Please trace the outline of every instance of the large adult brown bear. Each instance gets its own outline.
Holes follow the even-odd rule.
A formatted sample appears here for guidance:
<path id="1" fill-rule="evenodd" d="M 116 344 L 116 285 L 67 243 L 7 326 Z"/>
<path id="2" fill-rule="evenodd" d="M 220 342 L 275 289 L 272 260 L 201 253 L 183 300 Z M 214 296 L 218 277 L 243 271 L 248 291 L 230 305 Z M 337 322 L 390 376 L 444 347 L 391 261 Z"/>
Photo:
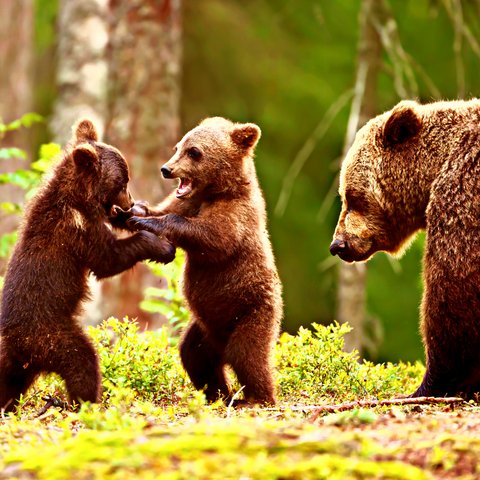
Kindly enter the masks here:
<path id="1" fill-rule="evenodd" d="M 92 344 L 78 322 L 82 302 L 88 298 L 88 277 L 92 272 L 98 280 L 115 275 L 134 266 L 138 261 L 149 260 L 166 263 L 173 260 L 175 249 L 172 245 L 148 232 L 141 232 L 124 239 L 118 239 L 112 231 L 110 221 L 115 215 L 114 204 L 126 209 L 134 205 L 133 199 L 128 189 L 129 171 L 127 163 L 117 149 L 99 142 L 95 128 L 89 120 L 82 120 L 74 128 L 74 136 L 71 144 L 26 209 L 17 244 L 8 266 L 3 292 L 0 321 L 0 410 L 9 411 L 14 410 L 20 396 L 25 393 L 40 372 L 55 372 L 65 380 L 70 404 L 78 404 L 82 401 L 96 402 L 99 398 L 101 382 L 98 358 Z"/>
<path id="2" fill-rule="evenodd" d="M 434 396 L 459 395 L 473 399 L 480 389 L 480 100 L 420 104 L 413 102 L 401 102 L 392 110 L 371 120 L 358 132 L 355 141 L 342 166 L 339 189 L 343 206 L 330 251 L 347 262 L 365 261 L 380 249 L 398 256 L 403 252 L 420 229 L 426 229 L 426 241 L 423 265 L 424 292 L 421 309 L 421 329 L 426 352 L 427 368 L 422 384 L 412 396 Z"/>
<path id="3" fill-rule="evenodd" d="M 222 396 L 228 400 L 230 393 L 224 370 L 226 364 L 231 365 L 244 389 L 244 397 L 248 401 L 264 404 L 275 404 L 275 392 L 271 361 L 274 345 L 278 337 L 282 313 L 281 287 L 267 231 L 265 204 L 255 171 L 253 153 L 260 136 L 260 129 L 255 124 L 236 124 L 219 117 L 206 120 L 184 136 L 175 148 L 175 156 L 160 169 L 166 178 L 178 178 L 180 182 L 175 192 L 156 208 L 146 208 L 147 218 L 134 217 L 129 220 L 129 225 L 164 236 L 175 245 L 187 251 L 183 275 L 183 289 L 191 315 L 191 322 L 181 342 L 180 351 L 183 364 L 196 389 L 204 389 L 208 400 L 212 401 Z"/>

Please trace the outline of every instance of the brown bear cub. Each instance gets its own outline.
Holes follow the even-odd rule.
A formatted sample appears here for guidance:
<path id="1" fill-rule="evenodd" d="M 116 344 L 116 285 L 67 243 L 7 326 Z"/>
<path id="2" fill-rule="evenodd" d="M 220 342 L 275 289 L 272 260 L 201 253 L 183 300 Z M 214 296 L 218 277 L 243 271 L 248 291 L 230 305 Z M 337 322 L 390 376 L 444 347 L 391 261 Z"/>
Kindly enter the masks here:
<path id="1" fill-rule="evenodd" d="M 109 223 L 109 217 L 114 216 L 114 204 L 128 210 L 134 203 L 127 186 L 129 179 L 128 164 L 117 149 L 99 142 L 95 128 L 89 120 L 82 120 L 75 126 L 72 143 L 26 209 L 18 240 L 6 274 L 2 300 L 0 322 L 0 409 L 12 411 L 40 372 L 55 372 L 65 380 L 70 404 L 77 404 L 81 401 L 97 402 L 100 394 L 101 378 L 98 359 L 92 344 L 77 321 L 83 301 L 89 297 L 88 278 L 91 272 L 99 279 L 115 275 L 134 266 L 138 261 L 147 260 L 166 263 L 173 260 L 175 250 L 173 245 L 148 232 L 140 232 L 125 239 L 117 239 Z"/>
<path id="2" fill-rule="evenodd" d="M 360 130 L 342 166 L 339 189 L 343 206 L 330 251 L 347 262 L 364 261 L 380 250 L 401 255 L 419 229 L 426 229 L 426 241 L 423 265 L 424 292 L 421 309 L 421 329 L 426 352 L 427 368 L 422 384 L 412 396 L 441 396 L 460 395 L 472 399 L 480 390 L 480 111 L 480 100 L 441 102 L 423 106 L 413 102 L 402 102 L 391 111 L 374 118 Z"/>
<path id="3" fill-rule="evenodd" d="M 147 218 L 132 217 L 128 222 L 134 228 L 147 230 L 163 236 L 187 253 L 183 274 L 183 289 L 191 315 L 191 322 L 180 344 L 182 362 L 196 389 L 204 389 L 208 401 L 214 401 L 221 396 L 228 401 L 230 394 L 224 370 L 226 364 L 232 367 L 244 389 L 244 397 L 248 401 L 264 404 L 275 404 L 275 392 L 271 361 L 273 347 L 278 337 L 283 308 L 280 283 L 266 227 L 266 212 L 264 199 L 257 180 L 252 154 L 260 136 L 260 130 L 255 124 L 236 124 L 218 117 L 206 120 L 184 136 L 175 148 L 175 155 L 161 169 L 163 177 L 180 179 L 177 190 L 156 208 L 145 207 Z"/>

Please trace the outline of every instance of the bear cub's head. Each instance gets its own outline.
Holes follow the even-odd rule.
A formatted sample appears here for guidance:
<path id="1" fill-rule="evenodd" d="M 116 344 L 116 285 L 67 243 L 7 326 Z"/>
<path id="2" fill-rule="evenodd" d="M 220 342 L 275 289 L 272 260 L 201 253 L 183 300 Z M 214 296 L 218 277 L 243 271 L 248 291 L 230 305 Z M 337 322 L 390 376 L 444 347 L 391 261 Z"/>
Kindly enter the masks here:
<path id="1" fill-rule="evenodd" d="M 416 102 L 404 101 L 397 105 L 394 109 L 371 120 L 358 133 L 341 167 L 339 192 L 342 202 L 342 208 L 330 249 L 331 255 L 337 255 L 346 262 L 367 261 L 376 251 L 385 251 L 397 257 L 403 253 L 424 221 L 424 210 L 421 206 L 421 188 L 418 181 L 419 162 L 417 158 L 423 123 Z"/>
<path id="2" fill-rule="evenodd" d="M 252 159 L 254 149 L 261 135 L 260 128 L 254 124 L 238 124 L 220 117 L 213 117 L 205 120 L 198 126 L 186 134 L 174 148 L 175 154 L 160 170 L 165 178 L 178 178 L 180 182 L 176 191 L 176 198 L 191 198 L 202 193 L 212 195 L 237 190 L 239 186 L 249 184 L 250 166 L 248 161 Z"/>
<path id="3" fill-rule="evenodd" d="M 134 204 L 134 200 L 128 188 L 129 176 L 128 164 L 122 155 L 116 148 L 98 141 L 98 134 L 96 128 L 90 120 L 84 119 L 77 122 L 73 128 L 72 151 L 72 156 L 76 171 L 76 175 L 81 181 L 90 198 L 99 203 L 104 207 L 107 216 L 112 217 L 116 216 L 115 204 L 124 210 L 130 209 Z"/>

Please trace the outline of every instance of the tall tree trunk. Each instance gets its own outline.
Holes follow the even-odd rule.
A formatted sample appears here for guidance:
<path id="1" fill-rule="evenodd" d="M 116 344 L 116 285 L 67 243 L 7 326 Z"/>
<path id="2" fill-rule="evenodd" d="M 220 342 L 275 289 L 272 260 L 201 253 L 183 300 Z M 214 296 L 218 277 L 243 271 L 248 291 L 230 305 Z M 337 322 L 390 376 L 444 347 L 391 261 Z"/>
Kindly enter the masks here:
<path id="1" fill-rule="evenodd" d="M 33 0 L 0 0 L 0 64 L 1 68 L 0 83 L 0 118 L 3 123 L 8 123 L 19 118 L 24 114 L 32 110 L 32 86 L 31 82 L 33 49 Z M 4 138 L 0 139 L 2 147 L 14 146 L 26 150 L 31 157 L 31 149 L 28 130 L 23 129 L 7 133 Z M 12 185 L 3 185 L 0 191 L 1 201 L 20 202 L 24 196 L 24 191 Z M 0 236 L 15 229 L 18 223 L 18 218 L 14 216 L 7 216 L 0 211 Z M 19 168 L 24 168 L 27 162 L 21 159 L 0 160 L 0 173 L 11 172 Z M 5 266 L 5 261 L 0 258 L 0 275 Z"/>
<path id="2" fill-rule="evenodd" d="M 374 25 L 375 19 L 379 20 L 383 15 L 383 0 L 363 0 L 359 16 L 360 33 L 358 47 L 355 92 L 348 124 L 344 150 L 344 157 L 353 142 L 357 131 L 371 118 L 377 114 L 377 79 L 381 64 L 382 46 L 380 37 Z M 361 354 L 363 335 L 363 324 L 365 316 L 366 295 L 365 290 L 367 269 L 365 263 L 346 264 L 342 262 L 340 269 L 337 295 L 338 305 L 337 318 L 340 323 L 348 322 L 354 330 L 345 336 L 345 348 L 348 352 L 356 348 Z"/>
<path id="3" fill-rule="evenodd" d="M 63 145 L 71 138 L 71 126 L 79 117 L 88 117 L 94 121 L 102 138 L 105 129 L 107 106 L 107 64 L 105 56 L 108 39 L 107 20 L 108 10 L 106 0 L 89 0 L 85 1 L 69 0 L 61 0 L 57 24 L 58 28 L 57 69 L 56 79 L 58 90 L 58 96 L 51 122 L 51 127 L 54 134 L 54 140 Z"/>
<path id="4" fill-rule="evenodd" d="M 106 50 L 108 42 L 108 31 L 107 27 L 108 7 L 106 0 L 60 0 L 57 21 L 57 58 L 56 81 L 58 93 L 50 123 L 55 142 L 65 145 L 70 139 L 72 126 L 77 119 L 87 116 L 95 123 L 101 140 L 104 134 L 107 115 L 107 87 L 108 67 L 106 59 Z M 99 320 L 100 284 L 92 278 L 90 282 L 94 301 L 86 306 L 87 323 L 95 323 Z"/>
<path id="5" fill-rule="evenodd" d="M 105 140 L 120 149 L 129 163 L 131 170 L 131 191 L 135 198 L 144 198 L 153 204 L 163 199 L 172 186 L 161 178 L 160 168 L 171 156 L 179 135 L 180 74 L 181 68 L 181 0 L 111 0 L 110 40 L 108 49 L 109 69 L 108 121 L 106 127 Z M 103 290 L 102 307 L 104 314 L 119 316 L 127 315 L 138 320 L 143 326 L 152 325 L 156 321 L 139 307 L 147 281 L 151 281 L 149 270 L 143 265 L 138 265 L 135 269 L 122 275 L 118 278 L 104 284 Z"/>

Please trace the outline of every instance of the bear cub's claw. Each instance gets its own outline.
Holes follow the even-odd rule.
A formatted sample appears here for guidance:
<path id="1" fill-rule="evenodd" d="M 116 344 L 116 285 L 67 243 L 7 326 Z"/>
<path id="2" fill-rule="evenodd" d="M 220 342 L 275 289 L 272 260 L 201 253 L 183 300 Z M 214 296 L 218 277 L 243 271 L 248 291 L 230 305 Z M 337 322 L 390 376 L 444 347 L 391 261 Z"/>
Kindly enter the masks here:
<path id="1" fill-rule="evenodd" d="M 160 235 L 162 231 L 160 221 L 159 223 L 157 219 L 150 217 L 143 218 L 134 216 L 127 220 L 127 225 L 131 228 L 138 230 L 145 230 L 155 234 Z"/>

